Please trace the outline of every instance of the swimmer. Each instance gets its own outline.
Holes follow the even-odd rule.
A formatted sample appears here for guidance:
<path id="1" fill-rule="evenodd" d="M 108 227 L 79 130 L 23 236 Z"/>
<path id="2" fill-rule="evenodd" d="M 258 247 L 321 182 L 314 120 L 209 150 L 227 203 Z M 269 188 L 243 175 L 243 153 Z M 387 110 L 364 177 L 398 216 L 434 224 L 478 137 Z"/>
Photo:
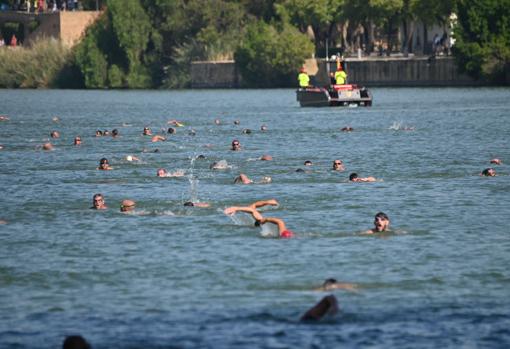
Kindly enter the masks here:
<path id="1" fill-rule="evenodd" d="M 490 162 L 492 164 L 501 165 L 502 163 L 503 162 L 499 159 L 497 158 L 493 158 L 495 159 L 491 159 Z"/>
<path id="2" fill-rule="evenodd" d="M 265 125 L 261 125 L 260 129 L 262 132 L 266 132 L 268 129 L 269 128 Z"/>
<path id="3" fill-rule="evenodd" d="M 151 142 L 155 142 L 164 141 L 166 140 L 166 138 L 160 135 L 156 135 L 151 138 Z"/>
<path id="4" fill-rule="evenodd" d="M 81 145 L 82 141 L 80 136 L 76 136 L 74 139 L 74 145 Z"/>
<path id="5" fill-rule="evenodd" d="M 78 335 L 72 335 L 74 336 L 70 336 L 66 337 L 63 343 L 62 348 L 65 349 L 91 349 L 91 346 L 82 336 Z"/>
<path id="6" fill-rule="evenodd" d="M 313 165 L 312 161 L 308 160 L 307 160 L 305 161 L 304 162 L 304 166 L 312 166 Z"/>
<path id="7" fill-rule="evenodd" d="M 4 225 L 7 224 L 7 221 L 3 220 L 0 220 L 0 225 Z"/>
<path id="8" fill-rule="evenodd" d="M 210 207 L 210 204 L 206 202 L 196 202 L 188 201 L 184 203 L 184 206 L 189 207 L 193 207 L 206 208 Z"/>
<path id="9" fill-rule="evenodd" d="M 169 129 L 168 127 L 167 133 L 170 134 L 174 134 L 176 133 L 176 129 L 172 127 L 170 127 Z"/>
<path id="10" fill-rule="evenodd" d="M 115 138 L 119 136 L 119 131 L 117 129 L 113 129 L 111 135 L 112 133 L 112 137 Z"/>
<path id="11" fill-rule="evenodd" d="M 131 162 L 136 161 L 140 161 L 140 159 L 135 156 L 129 155 L 127 155 L 126 158 L 127 161 Z"/>
<path id="12" fill-rule="evenodd" d="M 98 170 L 111 170 L 114 168 L 110 167 L 110 166 L 107 158 L 104 158 L 100 159 Z"/>
<path id="13" fill-rule="evenodd" d="M 148 127 L 144 127 L 143 131 L 143 135 L 147 136 L 151 136 L 152 134 L 152 132 L 150 128 Z"/>
<path id="14" fill-rule="evenodd" d="M 210 165 L 210 169 L 215 170 L 222 170 L 230 168 L 226 160 L 220 160 Z"/>
<path id="15" fill-rule="evenodd" d="M 273 159 L 274 158 L 270 155 L 262 155 L 260 158 L 260 160 L 265 161 L 272 161 Z"/>
<path id="16" fill-rule="evenodd" d="M 95 135 L 95 137 L 99 137 L 103 136 L 103 134 L 101 130 L 96 130 Z"/>
<path id="17" fill-rule="evenodd" d="M 133 211 L 135 208 L 136 203 L 132 200 L 126 199 L 121 202 L 120 209 L 121 212 L 126 212 Z"/>
<path id="18" fill-rule="evenodd" d="M 42 149 L 46 151 L 50 151 L 54 150 L 54 146 L 50 143 L 46 143 L 42 145 Z"/>
<path id="19" fill-rule="evenodd" d="M 492 168 L 487 168 L 483 170 L 480 175 L 482 176 L 486 176 L 491 177 L 496 176 L 496 171 Z"/>
<path id="20" fill-rule="evenodd" d="M 300 319 L 300 321 L 318 321 L 322 319 L 327 316 L 334 316 L 339 310 L 337 299 L 334 295 L 329 295 L 322 298 L 321 301 L 307 311 Z"/>
<path id="21" fill-rule="evenodd" d="M 257 204 L 264 204 L 262 205 L 270 204 L 269 201 L 260 201 L 246 207 L 240 207 L 234 206 L 226 208 L 223 212 L 227 215 L 231 215 L 237 212 L 243 212 L 250 213 L 255 220 L 255 225 L 258 226 L 268 223 L 271 223 L 277 225 L 280 238 L 292 238 L 294 235 L 294 233 L 286 228 L 285 222 L 281 219 L 272 217 L 265 218 L 255 209 L 262 206 L 254 206 Z M 273 201 L 276 202 L 276 200 Z"/>
<path id="22" fill-rule="evenodd" d="M 174 119 L 167 121 L 167 124 L 170 124 L 177 127 L 183 127 L 184 125 L 184 123 L 182 123 Z"/>
<path id="23" fill-rule="evenodd" d="M 220 125 L 221 123 L 220 118 L 219 120 L 218 118 L 214 120 L 215 125 Z"/>
<path id="24" fill-rule="evenodd" d="M 352 132 L 353 130 L 353 128 L 349 126 L 345 127 L 344 127 L 340 130 L 343 132 Z"/>
<path id="25" fill-rule="evenodd" d="M 237 151 L 241 150 L 241 146 L 239 140 L 235 139 L 234 139 L 231 144 L 231 150 L 236 151 Z"/>
<path id="26" fill-rule="evenodd" d="M 162 168 L 159 168 L 157 171 L 157 177 L 168 177 L 169 175 L 166 169 Z"/>
<path id="27" fill-rule="evenodd" d="M 100 210 L 107 209 L 107 205 L 106 207 L 105 202 L 103 195 L 99 193 L 93 196 L 93 206 L 90 208 L 93 209 Z"/>
<path id="28" fill-rule="evenodd" d="M 367 231 L 363 234 L 371 234 L 385 232 L 389 231 L 389 227 L 390 223 L 389 217 L 384 213 L 380 212 L 375 215 L 374 224 L 374 228 Z"/>
<path id="29" fill-rule="evenodd" d="M 238 176 L 234 179 L 234 183 L 236 184 L 240 183 L 245 184 L 252 184 L 253 182 L 248 176 L 243 173 L 240 173 L 239 176 Z"/>
<path id="30" fill-rule="evenodd" d="M 110 135 L 110 131 L 106 130 L 103 131 L 103 136 L 105 136 Z"/>
<path id="31" fill-rule="evenodd" d="M 243 129 L 242 132 L 244 134 L 251 134 L 252 133 L 251 129 Z"/>
<path id="32" fill-rule="evenodd" d="M 0 121 L 6 121 L 10 120 L 8 116 L 4 115 L 0 115 Z"/>
<path id="33" fill-rule="evenodd" d="M 196 131 L 193 129 L 191 129 L 188 133 L 188 135 L 193 136 L 197 135 L 196 134 Z"/>
<path id="34" fill-rule="evenodd" d="M 351 173 L 349 177 L 349 181 L 354 182 L 375 182 L 376 180 L 376 178 L 369 176 L 371 177 L 363 177 L 365 178 L 358 177 L 357 173 Z"/>
<path id="35" fill-rule="evenodd" d="M 50 135 L 51 138 L 60 138 L 60 134 L 59 132 L 54 130 L 54 131 L 51 132 Z"/>
<path id="36" fill-rule="evenodd" d="M 342 283 L 333 278 L 328 278 L 330 279 L 326 279 L 320 288 L 315 289 L 315 291 L 330 291 L 336 289 L 342 289 L 347 290 L 353 292 L 357 292 L 357 286 L 356 284 L 348 283 Z"/>
<path id="37" fill-rule="evenodd" d="M 345 169 L 342 161 L 337 159 L 333 161 L 333 165 L 332 170 L 337 171 L 344 171 Z"/>
<path id="38" fill-rule="evenodd" d="M 240 125 L 240 121 L 239 120 L 235 120 L 234 123 L 236 125 Z"/>

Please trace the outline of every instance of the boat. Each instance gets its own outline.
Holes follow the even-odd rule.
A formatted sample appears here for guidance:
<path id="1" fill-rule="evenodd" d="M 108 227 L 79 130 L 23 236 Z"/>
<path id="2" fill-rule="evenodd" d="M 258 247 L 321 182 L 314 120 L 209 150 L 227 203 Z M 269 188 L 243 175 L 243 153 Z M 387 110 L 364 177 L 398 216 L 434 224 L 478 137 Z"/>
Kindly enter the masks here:
<path id="1" fill-rule="evenodd" d="M 328 87 L 318 87 L 310 86 L 306 88 L 299 88 L 296 92 L 298 101 L 301 107 L 353 106 L 365 106 L 367 107 L 372 105 L 372 95 L 369 90 L 364 87 L 353 84 L 346 84 L 342 85 L 331 85 Z"/>

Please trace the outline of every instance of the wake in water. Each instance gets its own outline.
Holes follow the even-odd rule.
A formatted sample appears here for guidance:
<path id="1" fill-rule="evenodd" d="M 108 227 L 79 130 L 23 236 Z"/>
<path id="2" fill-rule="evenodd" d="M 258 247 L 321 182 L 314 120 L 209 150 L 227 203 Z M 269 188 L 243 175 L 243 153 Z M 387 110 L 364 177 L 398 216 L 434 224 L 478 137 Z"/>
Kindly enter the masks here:
<path id="1" fill-rule="evenodd" d="M 397 122 L 395 121 L 389 128 L 390 130 L 401 131 L 414 131 L 415 129 L 415 127 L 414 126 L 410 126 L 404 125 L 402 121 Z"/>

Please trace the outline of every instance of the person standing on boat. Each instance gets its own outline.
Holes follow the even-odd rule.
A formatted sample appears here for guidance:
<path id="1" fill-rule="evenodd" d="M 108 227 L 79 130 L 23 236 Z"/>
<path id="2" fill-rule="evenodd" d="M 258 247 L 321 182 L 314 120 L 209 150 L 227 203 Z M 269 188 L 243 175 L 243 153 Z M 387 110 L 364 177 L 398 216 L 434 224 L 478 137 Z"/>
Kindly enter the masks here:
<path id="1" fill-rule="evenodd" d="M 298 79 L 300 88 L 307 88 L 309 85 L 310 79 L 304 68 L 302 67 L 298 76 Z"/>
<path id="2" fill-rule="evenodd" d="M 336 72 L 335 73 L 335 77 L 336 83 L 337 85 L 341 85 L 346 84 L 347 80 L 347 75 L 340 64 L 339 64 Z"/>

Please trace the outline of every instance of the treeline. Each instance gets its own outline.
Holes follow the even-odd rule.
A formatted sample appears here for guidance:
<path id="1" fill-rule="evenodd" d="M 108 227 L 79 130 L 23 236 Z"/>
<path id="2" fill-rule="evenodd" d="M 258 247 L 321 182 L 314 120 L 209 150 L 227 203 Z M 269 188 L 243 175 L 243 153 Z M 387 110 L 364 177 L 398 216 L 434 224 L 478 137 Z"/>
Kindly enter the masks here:
<path id="1" fill-rule="evenodd" d="M 85 88 L 184 88 L 190 85 L 190 62 L 197 61 L 235 59 L 248 87 L 295 86 L 296 71 L 305 59 L 314 56 L 323 57 L 328 45 L 330 52 L 342 52 L 345 56 L 360 49 L 368 53 L 384 48 L 386 52 L 412 53 L 415 28 L 420 22 L 424 27 L 425 42 L 429 41 L 426 28 L 437 25 L 454 30 L 456 43 L 453 50 L 461 69 L 478 78 L 501 82 L 509 82 L 510 42 L 510 0 L 267 0 L 108 0 L 97 3 L 105 10 L 103 16 L 89 28 L 83 41 L 75 48 L 68 64 L 76 68 L 67 70 L 77 74 L 71 81 L 80 81 Z M 82 2 L 85 8 L 95 9 L 96 1 L 89 0 Z"/>

